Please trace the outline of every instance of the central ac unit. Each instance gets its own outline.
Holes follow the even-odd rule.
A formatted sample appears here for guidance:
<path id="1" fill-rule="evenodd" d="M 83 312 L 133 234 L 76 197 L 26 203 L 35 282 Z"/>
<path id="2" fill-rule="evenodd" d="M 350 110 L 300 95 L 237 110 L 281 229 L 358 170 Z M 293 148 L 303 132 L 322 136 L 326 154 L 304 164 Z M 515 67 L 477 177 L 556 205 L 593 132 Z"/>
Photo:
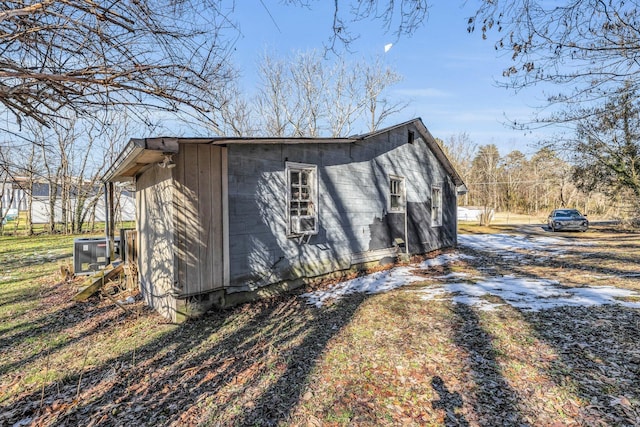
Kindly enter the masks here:
<path id="1" fill-rule="evenodd" d="M 317 224 L 315 216 L 300 216 L 292 218 L 291 223 L 291 232 L 295 234 L 310 235 L 317 234 Z"/>

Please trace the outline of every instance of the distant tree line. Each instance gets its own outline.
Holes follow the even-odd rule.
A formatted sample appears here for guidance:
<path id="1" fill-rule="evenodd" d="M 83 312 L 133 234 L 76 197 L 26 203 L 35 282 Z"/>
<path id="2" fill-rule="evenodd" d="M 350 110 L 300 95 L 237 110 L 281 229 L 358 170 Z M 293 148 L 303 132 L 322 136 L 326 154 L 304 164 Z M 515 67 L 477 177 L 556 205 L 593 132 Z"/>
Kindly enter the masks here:
<path id="1" fill-rule="evenodd" d="M 446 141 L 440 141 L 445 151 L 463 178 L 468 188 L 469 192 L 458 200 L 460 205 L 479 207 L 483 210 L 483 222 L 488 223 L 491 219 L 490 212 L 508 212 L 535 215 L 545 215 L 552 209 L 564 207 L 578 208 L 586 214 L 622 218 L 633 218 L 638 204 L 633 188 L 620 186 L 616 180 L 594 182 L 597 171 L 585 169 L 584 165 L 569 160 L 576 160 L 577 153 L 573 153 L 570 159 L 564 159 L 555 151 L 548 147 L 543 147 L 529 157 L 515 149 L 502 157 L 494 144 L 476 146 L 466 133 L 450 136 Z"/>
<path id="2" fill-rule="evenodd" d="M 216 124 L 212 131 L 227 136 L 297 137 L 348 136 L 355 132 L 374 131 L 380 128 L 384 121 L 390 116 L 403 110 L 409 103 L 391 100 L 388 95 L 390 88 L 402 80 L 402 76 L 396 72 L 379 57 L 368 60 L 364 58 L 350 61 L 336 57 L 328 61 L 318 49 L 282 56 L 266 53 L 261 57 L 258 67 L 258 84 L 253 90 L 241 89 L 237 79 L 220 89 L 220 108 L 214 112 L 213 120 Z"/>

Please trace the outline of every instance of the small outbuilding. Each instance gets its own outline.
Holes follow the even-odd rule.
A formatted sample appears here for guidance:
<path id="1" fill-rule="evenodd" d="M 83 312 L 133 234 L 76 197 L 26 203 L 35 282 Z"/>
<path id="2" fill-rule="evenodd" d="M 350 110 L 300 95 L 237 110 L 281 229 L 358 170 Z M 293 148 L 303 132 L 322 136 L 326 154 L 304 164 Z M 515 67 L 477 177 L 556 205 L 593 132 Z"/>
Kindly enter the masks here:
<path id="1" fill-rule="evenodd" d="M 106 183 L 130 180 L 135 181 L 138 270 L 141 292 L 148 304 L 170 319 L 179 321 L 214 307 L 224 307 L 299 286 L 311 279 L 333 273 L 428 252 L 456 245 L 456 195 L 465 188 L 463 181 L 421 120 L 415 119 L 376 132 L 345 138 L 160 138 L 132 139 L 105 175 Z"/>

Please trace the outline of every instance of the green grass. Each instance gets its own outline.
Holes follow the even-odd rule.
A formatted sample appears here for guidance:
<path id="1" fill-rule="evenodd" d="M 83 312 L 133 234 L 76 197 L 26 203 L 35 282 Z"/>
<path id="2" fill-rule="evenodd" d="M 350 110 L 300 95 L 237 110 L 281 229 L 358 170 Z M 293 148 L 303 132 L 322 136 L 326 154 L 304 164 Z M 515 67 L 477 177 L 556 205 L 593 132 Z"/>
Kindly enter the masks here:
<path id="1" fill-rule="evenodd" d="M 26 217 L 26 212 L 20 212 L 20 214 L 16 219 L 8 221 L 4 224 L 0 230 L 0 235 L 7 236 L 25 236 L 28 234 Z M 105 226 L 105 222 L 95 222 L 92 229 L 90 222 L 83 224 L 83 234 L 87 233 L 94 234 L 104 234 Z M 38 236 L 47 234 L 51 234 L 49 228 L 49 224 L 33 224 L 32 229 L 33 234 Z M 116 230 L 123 228 L 131 228 L 135 227 L 135 221 L 123 221 L 115 224 Z M 55 229 L 58 234 L 63 228 L 61 224 L 56 224 Z"/>

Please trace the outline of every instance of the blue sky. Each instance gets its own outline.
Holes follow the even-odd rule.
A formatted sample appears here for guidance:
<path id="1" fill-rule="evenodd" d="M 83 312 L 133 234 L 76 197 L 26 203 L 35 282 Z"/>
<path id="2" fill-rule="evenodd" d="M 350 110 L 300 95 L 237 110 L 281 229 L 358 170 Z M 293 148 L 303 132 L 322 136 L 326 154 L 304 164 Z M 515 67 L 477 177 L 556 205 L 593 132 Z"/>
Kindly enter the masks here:
<path id="1" fill-rule="evenodd" d="M 501 78 L 503 68 L 509 65 L 509 57 L 499 57 L 493 46 L 493 40 L 483 40 L 478 33 L 469 34 L 466 29 L 468 17 L 474 15 L 473 1 L 463 7 L 462 1 L 432 2 L 428 20 L 412 37 L 396 40 L 393 34 L 385 32 L 380 21 L 368 21 L 353 25 L 352 29 L 361 36 L 352 46 L 353 56 L 369 58 L 383 53 L 385 44 L 394 42 L 393 46 L 384 56 L 385 62 L 405 78 L 392 89 L 392 96 L 411 100 L 409 107 L 391 119 L 388 125 L 420 116 L 433 135 L 442 139 L 464 132 L 478 145 L 495 143 L 503 155 L 515 149 L 531 155 L 536 149 L 536 142 L 550 135 L 550 130 L 527 133 L 509 128 L 503 124 L 509 120 L 529 118 L 543 99 L 541 87 L 516 93 L 496 85 L 496 80 Z M 242 71 L 244 85 L 249 89 L 255 85 L 257 63 L 261 54 L 268 51 L 284 57 L 292 52 L 323 48 L 331 33 L 333 1 L 312 2 L 312 10 L 263 0 L 267 10 L 260 0 L 245 0 L 237 6 L 234 15 L 240 23 L 241 37 L 237 40 L 234 61 Z"/>

